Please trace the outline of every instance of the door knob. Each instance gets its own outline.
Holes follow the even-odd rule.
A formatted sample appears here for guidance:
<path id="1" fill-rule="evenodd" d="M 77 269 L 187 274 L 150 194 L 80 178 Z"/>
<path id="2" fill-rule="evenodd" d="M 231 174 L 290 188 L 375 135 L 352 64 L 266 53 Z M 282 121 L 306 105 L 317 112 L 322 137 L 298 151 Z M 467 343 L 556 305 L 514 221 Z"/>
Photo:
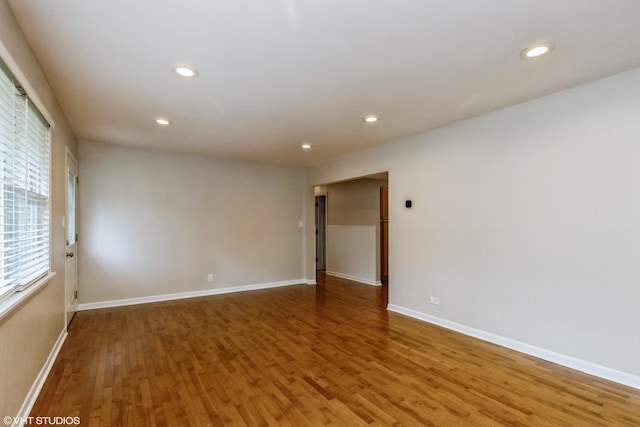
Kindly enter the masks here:
<path id="1" fill-rule="evenodd" d="M 66 255 L 66 257 L 71 258 L 73 258 L 74 254 L 73 252 L 67 252 Z"/>

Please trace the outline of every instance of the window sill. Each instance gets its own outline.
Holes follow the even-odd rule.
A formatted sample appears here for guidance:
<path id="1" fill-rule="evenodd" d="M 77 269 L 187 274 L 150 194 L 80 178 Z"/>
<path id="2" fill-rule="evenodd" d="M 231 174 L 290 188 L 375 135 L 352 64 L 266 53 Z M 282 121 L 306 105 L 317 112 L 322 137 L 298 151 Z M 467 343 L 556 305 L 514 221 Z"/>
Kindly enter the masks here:
<path id="1" fill-rule="evenodd" d="M 5 298 L 4 300 L 0 301 L 0 322 L 1 322 L 23 304 L 30 300 L 32 296 L 39 292 L 56 274 L 55 272 L 50 272 L 32 284 L 23 290 L 15 293 Z"/>

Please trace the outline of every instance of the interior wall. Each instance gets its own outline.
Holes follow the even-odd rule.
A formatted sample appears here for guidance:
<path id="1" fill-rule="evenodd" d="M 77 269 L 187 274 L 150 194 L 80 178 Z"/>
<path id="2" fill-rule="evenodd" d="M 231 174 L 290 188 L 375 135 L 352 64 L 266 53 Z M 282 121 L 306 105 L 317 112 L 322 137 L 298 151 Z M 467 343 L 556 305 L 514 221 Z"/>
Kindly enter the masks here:
<path id="1" fill-rule="evenodd" d="M 387 181 L 378 180 L 366 178 L 364 178 L 327 185 L 327 192 L 330 196 L 328 203 L 328 215 L 327 219 L 328 225 L 379 225 L 380 219 L 380 196 L 379 191 L 382 186 L 387 185 Z"/>
<path id="2" fill-rule="evenodd" d="M 14 62 L 20 71 L 12 70 L 15 74 L 22 74 L 26 80 L 21 82 L 30 86 L 34 91 L 30 96 L 37 96 L 54 121 L 55 127 L 52 132 L 51 175 L 51 259 L 52 271 L 58 273 L 44 288 L 8 316 L 0 321 L 0 341 L 2 349 L 0 353 L 0 413 L 4 416 L 16 416 L 19 410 L 57 341 L 65 329 L 64 286 L 65 240 L 61 222 L 65 211 L 65 145 L 76 154 L 76 140 L 38 64 L 6 1 L 0 0 L 0 51 L 5 62 Z"/>
<path id="3" fill-rule="evenodd" d="M 311 186 L 389 170 L 390 199 L 390 269 L 394 274 L 388 303 L 634 376 L 640 376 L 638 328 L 640 300 L 640 221 L 640 146 L 639 142 L 640 70 L 635 70 L 374 148 L 308 169 L 308 203 L 312 203 Z M 440 297 L 441 305 L 430 304 L 430 296 Z M 404 208 L 406 198 L 414 201 L 411 209 Z"/>
<path id="4" fill-rule="evenodd" d="M 111 144 L 80 141 L 79 160 L 81 166 L 81 184 L 79 188 L 79 230 L 82 236 L 82 255 L 79 259 L 79 292 L 81 304 L 101 302 L 247 285 L 259 285 L 303 279 L 302 265 L 303 229 L 298 225 L 303 218 L 304 169 L 167 152 L 128 148 Z M 213 283 L 206 282 L 208 273 L 213 274 Z"/>
<path id="5" fill-rule="evenodd" d="M 326 185 L 327 198 L 327 223 L 329 235 L 327 239 L 327 273 L 349 278 L 371 284 L 381 284 L 380 267 L 380 187 L 387 184 L 387 181 L 365 178 Z"/>

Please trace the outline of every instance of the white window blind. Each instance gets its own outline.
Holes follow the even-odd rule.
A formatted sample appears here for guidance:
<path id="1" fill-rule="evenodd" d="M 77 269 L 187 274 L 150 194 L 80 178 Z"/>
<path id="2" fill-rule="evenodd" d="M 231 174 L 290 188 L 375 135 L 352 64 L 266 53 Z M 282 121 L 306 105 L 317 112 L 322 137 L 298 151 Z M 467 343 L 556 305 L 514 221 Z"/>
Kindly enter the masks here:
<path id="1" fill-rule="evenodd" d="M 50 271 L 49 183 L 50 147 L 50 133 L 48 124 L 28 98 L 17 85 L 15 80 L 2 64 L 0 64 L 0 298 L 22 289 Z"/>

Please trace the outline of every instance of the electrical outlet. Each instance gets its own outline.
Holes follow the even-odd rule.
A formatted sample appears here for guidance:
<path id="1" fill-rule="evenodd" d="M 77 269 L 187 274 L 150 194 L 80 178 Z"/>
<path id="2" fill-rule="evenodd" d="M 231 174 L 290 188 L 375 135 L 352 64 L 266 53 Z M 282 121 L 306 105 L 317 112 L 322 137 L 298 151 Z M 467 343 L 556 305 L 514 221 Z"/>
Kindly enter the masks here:
<path id="1" fill-rule="evenodd" d="M 439 297 L 431 296 L 430 299 L 430 303 L 436 305 L 440 305 L 440 299 Z"/>
<path id="2" fill-rule="evenodd" d="M 208 283 L 212 283 L 213 281 L 213 274 L 209 273 L 207 277 L 207 281 Z"/>

